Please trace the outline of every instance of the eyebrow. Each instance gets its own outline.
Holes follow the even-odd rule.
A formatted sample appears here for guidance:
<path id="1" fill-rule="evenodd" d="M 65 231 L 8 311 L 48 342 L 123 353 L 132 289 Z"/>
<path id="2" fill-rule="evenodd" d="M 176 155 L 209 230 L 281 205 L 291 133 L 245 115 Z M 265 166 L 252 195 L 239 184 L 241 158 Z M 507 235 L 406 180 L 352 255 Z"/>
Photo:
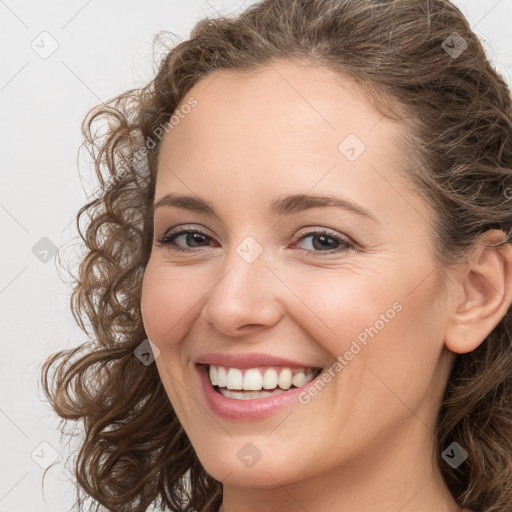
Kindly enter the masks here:
<path id="1" fill-rule="evenodd" d="M 378 223 L 378 220 L 375 215 L 366 209 L 346 198 L 327 195 L 296 194 L 277 198 L 272 202 L 270 210 L 274 215 L 288 215 L 300 213 L 313 208 L 332 207 L 340 208 L 357 214 Z M 155 203 L 153 210 L 163 207 L 174 207 L 186 210 L 219 217 L 213 205 L 208 201 L 196 197 L 172 193 L 164 196 Z"/>

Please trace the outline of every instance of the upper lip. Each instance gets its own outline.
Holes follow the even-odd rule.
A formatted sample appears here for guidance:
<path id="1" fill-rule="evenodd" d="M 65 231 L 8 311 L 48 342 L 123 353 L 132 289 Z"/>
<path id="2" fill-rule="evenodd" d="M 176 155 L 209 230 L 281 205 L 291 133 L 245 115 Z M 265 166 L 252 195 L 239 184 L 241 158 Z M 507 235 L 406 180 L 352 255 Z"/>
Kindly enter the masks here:
<path id="1" fill-rule="evenodd" d="M 314 365 L 307 363 L 295 361 L 289 359 L 268 354 L 260 353 L 210 353 L 202 355 L 196 359 L 195 364 L 210 364 L 242 369 L 255 368 L 262 366 L 279 366 L 292 367 L 315 368 L 320 368 L 320 366 Z"/>

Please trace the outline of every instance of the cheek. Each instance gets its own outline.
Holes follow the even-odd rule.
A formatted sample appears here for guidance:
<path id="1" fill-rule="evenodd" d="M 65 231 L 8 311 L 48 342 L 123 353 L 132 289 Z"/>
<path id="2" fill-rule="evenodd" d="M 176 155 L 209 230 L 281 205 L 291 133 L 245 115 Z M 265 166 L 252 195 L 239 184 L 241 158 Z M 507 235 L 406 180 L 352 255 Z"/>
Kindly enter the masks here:
<path id="1" fill-rule="evenodd" d="M 155 362 L 161 379 L 170 401 L 182 424 L 187 425 L 190 414 L 185 412 L 189 408 L 188 395 L 182 393 L 184 376 L 183 367 L 183 357 L 181 341 L 185 338 L 190 326 L 192 315 L 197 314 L 192 307 L 197 303 L 201 295 L 195 286 L 191 286 L 191 275 L 179 268 L 174 269 L 150 259 L 146 268 L 142 285 L 141 302 L 141 311 L 146 335 L 159 349 L 161 353 Z"/>
<path id="2" fill-rule="evenodd" d="M 323 270 L 315 275 L 307 272 L 299 278 L 295 277 L 294 286 L 297 296 L 302 299 L 302 303 L 287 311 L 294 312 L 294 320 L 311 339 L 320 343 L 335 357 L 350 349 L 352 340 L 358 340 L 362 346 L 377 332 L 381 336 L 400 315 L 400 297 L 382 278 L 369 271 L 340 269 L 329 272 Z"/>
<path id="3" fill-rule="evenodd" d="M 438 291 L 434 277 L 424 280 L 424 275 L 416 276 L 415 272 L 406 273 L 398 267 L 378 276 L 371 272 L 336 272 L 320 277 L 310 275 L 295 280 L 297 295 L 305 298 L 306 309 L 302 306 L 295 308 L 294 320 L 309 337 L 321 345 L 334 359 L 343 356 L 342 368 L 350 366 L 352 376 L 362 378 L 364 373 L 369 373 L 372 381 L 376 378 L 370 370 L 384 379 L 386 383 L 400 388 L 411 375 L 415 375 L 414 386 L 420 388 L 427 386 L 437 365 L 443 346 L 443 325 L 441 312 L 438 306 Z"/>
<path id="4" fill-rule="evenodd" d="M 165 349 L 180 341 L 186 331 L 187 319 L 194 314 L 194 305 L 198 304 L 201 295 L 199 287 L 193 286 L 190 276 L 181 269 L 174 270 L 161 264 L 152 263 L 151 259 L 146 269 L 142 286 L 141 309 L 146 335 L 162 349 L 165 341 Z"/>
<path id="5" fill-rule="evenodd" d="M 354 368 L 360 383 L 364 383 L 372 389 L 361 398 L 372 410 L 385 411 L 391 421 L 396 417 L 409 414 L 409 410 L 415 410 L 425 423 L 429 423 L 436 405 L 445 375 L 439 365 L 444 345 L 442 316 L 436 302 L 438 298 L 434 282 L 427 280 L 412 292 L 410 288 L 397 289 L 386 296 L 386 300 L 368 321 L 358 332 L 364 336 L 365 345 L 359 344 L 363 350 L 353 359 L 361 357 L 361 365 Z M 392 303 L 397 307 L 386 310 Z"/>

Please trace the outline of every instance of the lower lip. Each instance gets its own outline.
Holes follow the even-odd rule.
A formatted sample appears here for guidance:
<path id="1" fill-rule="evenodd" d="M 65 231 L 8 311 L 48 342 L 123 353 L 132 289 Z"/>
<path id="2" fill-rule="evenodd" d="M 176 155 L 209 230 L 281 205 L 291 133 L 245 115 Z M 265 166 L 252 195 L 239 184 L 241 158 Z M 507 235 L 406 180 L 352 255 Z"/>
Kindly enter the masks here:
<path id="1" fill-rule="evenodd" d="M 309 386 L 313 385 L 320 376 L 321 378 L 322 372 L 313 380 L 302 386 L 289 391 L 272 396 L 247 400 L 239 400 L 226 397 L 216 391 L 213 386 L 207 374 L 207 367 L 202 365 L 196 365 L 205 398 L 210 408 L 218 417 L 228 420 L 251 421 L 266 418 L 294 404 L 299 405 L 298 396 L 302 392 Z"/>

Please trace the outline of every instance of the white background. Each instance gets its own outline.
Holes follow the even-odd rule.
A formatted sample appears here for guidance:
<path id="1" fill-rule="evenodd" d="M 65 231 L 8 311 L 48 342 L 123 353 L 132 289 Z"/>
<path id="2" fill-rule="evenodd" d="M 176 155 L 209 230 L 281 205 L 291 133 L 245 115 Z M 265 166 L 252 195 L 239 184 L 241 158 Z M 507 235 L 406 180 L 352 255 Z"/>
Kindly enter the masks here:
<path id="1" fill-rule="evenodd" d="M 63 348 L 71 348 L 85 341 L 85 336 L 75 323 L 69 310 L 70 285 L 62 271 L 58 274 L 56 257 L 44 263 L 31 250 L 44 236 L 60 249 L 71 266 L 76 240 L 74 217 L 85 199 L 83 185 L 90 194 L 88 163 L 79 162 L 84 182 L 79 178 L 77 153 L 81 142 L 80 124 L 89 108 L 130 88 L 144 85 L 153 75 L 152 40 L 157 31 L 168 30 L 185 39 L 197 20 L 205 16 L 235 12 L 247 7 L 253 1 L 189 0 L 114 1 L 86 0 L 0 0 L 0 113 L 1 176 L 0 205 L 2 260 L 0 267 L 0 315 L 2 339 L 0 365 L 0 512 L 70 511 L 74 502 L 74 489 L 69 469 L 64 466 L 69 450 L 66 444 L 61 445 L 57 418 L 42 400 L 43 394 L 38 382 L 40 365 L 49 354 Z M 468 18 L 472 27 L 481 38 L 493 62 L 508 82 L 512 83 L 512 0 L 460 0 L 455 2 Z M 36 462 L 52 458 L 53 449 L 58 453 L 57 464 L 47 473 L 43 495 L 41 482 L 43 470 Z M 46 59 L 31 48 L 32 43 L 43 53 L 58 44 L 56 51 Z M 44 30 L 52 36 L 40 35 Z"/>

